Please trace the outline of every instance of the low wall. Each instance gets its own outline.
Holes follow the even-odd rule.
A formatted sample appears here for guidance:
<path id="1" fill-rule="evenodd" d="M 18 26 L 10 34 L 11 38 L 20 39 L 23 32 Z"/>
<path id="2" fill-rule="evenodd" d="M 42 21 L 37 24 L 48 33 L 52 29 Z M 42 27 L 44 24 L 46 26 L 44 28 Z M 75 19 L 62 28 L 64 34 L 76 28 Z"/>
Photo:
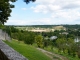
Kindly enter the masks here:
<path id="1" fill-rule="evenodd" d="M 0 50 L 0 60 L 9 60 L 5 54 Z"/>
<path id="2" fill-rule="evenodd" d="M 24 57 L 24 56 L 20 54 L 16 51 L 10 47 L 6 44 L 0 39 L 0 60 L 28 60 L 28 59 Z"/>
<path id="3" fill-rule="evenodd" d="M 5 40 L 11 40 L 10 36 L 4 31 L 1 29 L 0 30 L 0 39 Z"/>

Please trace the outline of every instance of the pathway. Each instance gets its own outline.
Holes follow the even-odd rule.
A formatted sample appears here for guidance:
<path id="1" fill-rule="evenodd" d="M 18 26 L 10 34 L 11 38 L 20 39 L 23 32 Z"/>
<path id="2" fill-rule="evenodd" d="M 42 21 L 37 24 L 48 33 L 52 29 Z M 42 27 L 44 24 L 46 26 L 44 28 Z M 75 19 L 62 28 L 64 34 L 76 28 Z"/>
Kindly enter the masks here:
<path id="1" fill-rule="evenodd" d="M 53 60 L 68 60 L 66 57 L 53 53 L 40 48 L 36 48 L 41 51 Z"/>

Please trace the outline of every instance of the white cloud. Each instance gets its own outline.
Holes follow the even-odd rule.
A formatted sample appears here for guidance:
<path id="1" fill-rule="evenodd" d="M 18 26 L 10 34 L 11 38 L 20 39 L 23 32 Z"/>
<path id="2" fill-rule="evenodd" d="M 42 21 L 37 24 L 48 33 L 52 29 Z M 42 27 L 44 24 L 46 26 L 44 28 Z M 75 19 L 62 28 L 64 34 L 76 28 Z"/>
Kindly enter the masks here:
<path id="1" fill-rule="evenodd" d="M 35 25 L 35 21 L 37 25 L 39 25 L 44 24 L 42 25 L 47 24 L 51 24 L 51 20 L 48 18 L 41 18 L 43 19 L 35 20 L 17 20 L 19 19 L 13 20 L 8 20 L 7 23 L 4 24 L 7 25 L 7 24 L 10 25 L 8 24 L 13 25 Z M 12 23 L 13 24 L 11 24 L 11 23 Z"/>
<path id="2" fill-rule="evenodd" d="M 47 13 L 51 12 L 52 13 L 58 10 L 69 9 L 80 8 L 80 0 L 37 0 L 36 3 L 38 5 L 31 7 L 34 11 L 35 12 L 40 13 L 38 12 Z"/>
<path id="3" fill-rule="evenodd" d="M 8 20 L 7 23 L 4 24 L 7 25 L 7 24 L 10 25 L 8 24 L 13 25 L 25 25 L 27 22 L 23 20 L 17 20 L 19 19 L 15 20 Z M 11 24 L 11 23 L 12 23 L 13 24 Z"/>
<path id="4" fill-rule="evenodd" d="M 76 10 L 66 10 L 68 11 L 64 10 L 60 10 L 52 14 L 52 17 L 55 18 L 56 17 L 63 18 L 67 19 L 72 20 L 79 18 L 80 18 L 80 12 Z"/>
<path id="5" fill-rule="evenodd" d="M 44 5 L 37 5 L 36 7 L 32 7 L 30 8 L 34 10 L 34 12 L 38 12 L 37 13 L 39 12 L 46 13 L 49 11 L 47 11 L 47 7 Z"/>
<path id="6" fill-rule="evenodd" d="M 63 6 L 70 4 L 74 4 L 77 5 L 75 4 L 80 5 L 80 0 L 36 0 L 36 4 L 42 4 L 46 5 L 50 4 Z"/>
<path id="7" fill-rule="evenodd" d="M 51 20 L 52 21 L 52 19 L 54 20 L 57 20 L 53 22 L 56 22 L 56 23 L 59 22 L 59 23 L 71 23 L 71 22 L 74 22 L 75 23 L 74 21 L 79 20 L 80 19 L 80 0 L 38 0 L 36 1 L 36 6 L 34 6 L 32 8 L 34 10 L 34 12 L 40 13 L 41 11 L 43 13 L 51 14 L 51 17 L 49 17 Z M 53 18 L 51 19 L 51 18 Z"/>
<path id="8" fill-rule="evenodd" d="M 49 4 L 50 3 L 51 4 L 55 2 L 55 0 L 36 0 L 36 2 L 34 3 L 39 4 Z"/>

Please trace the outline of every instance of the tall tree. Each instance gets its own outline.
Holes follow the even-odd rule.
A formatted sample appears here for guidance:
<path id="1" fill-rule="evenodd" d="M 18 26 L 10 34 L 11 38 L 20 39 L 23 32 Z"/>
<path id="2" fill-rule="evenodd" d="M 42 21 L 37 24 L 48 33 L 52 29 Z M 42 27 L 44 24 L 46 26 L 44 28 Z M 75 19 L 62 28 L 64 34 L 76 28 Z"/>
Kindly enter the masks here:
<path id="1" fill-rule="evenodd" d="M 35 38 L 35 40 L 39 48 L 42 47 L 43 47 L 43 39 L 42 35 L 37 35 Z"/>

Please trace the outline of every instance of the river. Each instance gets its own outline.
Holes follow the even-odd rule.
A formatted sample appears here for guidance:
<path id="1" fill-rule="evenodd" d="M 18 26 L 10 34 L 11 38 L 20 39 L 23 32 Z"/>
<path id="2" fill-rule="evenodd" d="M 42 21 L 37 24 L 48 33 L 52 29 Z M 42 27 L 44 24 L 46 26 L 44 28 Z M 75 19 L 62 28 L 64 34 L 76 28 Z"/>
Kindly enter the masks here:
<path id="1" fill-rule="evenodd" d="M 80 36 L 76 36 L 75 38 L 75 42 L 79 42 L 80 40 Z"/>

